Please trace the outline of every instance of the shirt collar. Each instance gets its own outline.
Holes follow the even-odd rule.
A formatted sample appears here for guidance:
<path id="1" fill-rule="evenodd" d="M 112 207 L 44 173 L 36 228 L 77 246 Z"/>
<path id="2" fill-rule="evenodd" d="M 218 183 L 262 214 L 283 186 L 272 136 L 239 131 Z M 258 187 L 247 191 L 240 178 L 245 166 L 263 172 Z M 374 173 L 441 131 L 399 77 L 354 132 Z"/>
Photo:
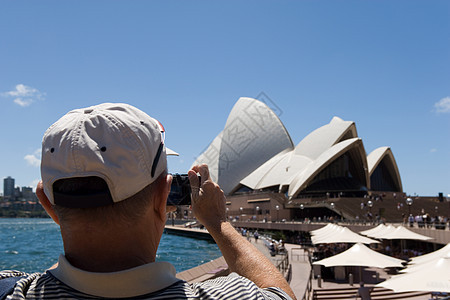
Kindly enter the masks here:
<path id="1" fill-rule="evenodd" d="M 71 265 L 67 260 L 64 255 L 60 255 L 57 268 L 48 271 L 59 280 L 71 287 L 81 292 L 91 295 L 103 297 L 117 298 L 132 297 L 148 294 L 165 288 L 180 280 L 176 278 L 176 272 L 174 266 L 167 262 L 156 262 L 121 271 L 108 273 L 102 273 L 88 272 L 77 268 Z"/>

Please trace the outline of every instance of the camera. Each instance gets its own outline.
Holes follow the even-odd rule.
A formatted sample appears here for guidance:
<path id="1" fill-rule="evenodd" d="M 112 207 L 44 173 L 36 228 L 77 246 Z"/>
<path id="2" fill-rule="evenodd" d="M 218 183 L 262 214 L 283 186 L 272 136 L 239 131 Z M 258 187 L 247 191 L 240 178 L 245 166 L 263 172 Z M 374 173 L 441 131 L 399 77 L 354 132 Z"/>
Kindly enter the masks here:
<path id="1" fill-rule="evenodd" d="M 173 178 L 169 195 L 167 201 L 167 205 L 174 206 L 191 205 L 191 188 L 189 179 L 187 174 L 172 174 Z M 200 175 L 199 178 L 200 181 Z"/>

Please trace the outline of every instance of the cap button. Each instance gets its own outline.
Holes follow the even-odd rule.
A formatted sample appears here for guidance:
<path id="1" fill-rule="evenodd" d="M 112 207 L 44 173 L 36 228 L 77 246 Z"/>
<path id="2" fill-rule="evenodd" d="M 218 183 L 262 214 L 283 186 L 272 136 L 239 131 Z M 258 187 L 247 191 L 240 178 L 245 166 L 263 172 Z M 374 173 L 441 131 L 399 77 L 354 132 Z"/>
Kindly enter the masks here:
<path id="1" fill-rule="evenodd" d="M 84 112 L 85 114 L 89 114 L 94 110 L 92 109 L 85 109 Z"/>

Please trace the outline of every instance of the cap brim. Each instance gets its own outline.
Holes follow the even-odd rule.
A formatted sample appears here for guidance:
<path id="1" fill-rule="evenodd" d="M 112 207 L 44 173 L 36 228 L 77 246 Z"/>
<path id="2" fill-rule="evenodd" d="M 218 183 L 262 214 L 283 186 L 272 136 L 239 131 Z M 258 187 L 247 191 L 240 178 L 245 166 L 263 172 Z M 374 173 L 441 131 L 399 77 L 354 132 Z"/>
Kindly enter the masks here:
<path id="1" fill-rule="evenodd" d="M 175 156 L 179 156 L 179 153 L 178 153 L 174 151 L 169 148 L 166 147 L 166 155 Z"/>

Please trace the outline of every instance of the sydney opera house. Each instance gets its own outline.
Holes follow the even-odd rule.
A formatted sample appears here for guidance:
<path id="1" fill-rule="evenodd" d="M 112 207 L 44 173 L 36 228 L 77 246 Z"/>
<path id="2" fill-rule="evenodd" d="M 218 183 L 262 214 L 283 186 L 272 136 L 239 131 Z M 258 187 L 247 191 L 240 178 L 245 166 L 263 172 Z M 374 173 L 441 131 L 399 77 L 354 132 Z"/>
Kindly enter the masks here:
<path id="1" fill-rule="evenodd" d="M 342 210 L 343 205 L 338 205 L 339 201 L 352 201 L 358 205 L 373 202 L 366 200 L 377 197 L 391 198 L 404 196 L 400 174 L 393 154 L 390 148 L 385 146 L 377 148 L 367 155 L 362 139 L 358 136 L 355 122 L 343 120 L 334 116 L 329 123 L 313 131 L 295 145 L 284 125 L 275 113 L 263 102 L 250 98 L 240 98 L 231 111 L 224 128 L 196 160 L 194 164 L 205 163 L 209 165 L 212 179 L 219 183 L 228 198 L 227 208 L 231 216 L 255 216 L 259 219 L 265 218 L 276 219 L 281 218 L 289 220 L 299 218 L 305 209 L 309 211 L 308 215 L 323 215 L 325 211 L 332 215 L 354 218 L 356 213 Z"/>

